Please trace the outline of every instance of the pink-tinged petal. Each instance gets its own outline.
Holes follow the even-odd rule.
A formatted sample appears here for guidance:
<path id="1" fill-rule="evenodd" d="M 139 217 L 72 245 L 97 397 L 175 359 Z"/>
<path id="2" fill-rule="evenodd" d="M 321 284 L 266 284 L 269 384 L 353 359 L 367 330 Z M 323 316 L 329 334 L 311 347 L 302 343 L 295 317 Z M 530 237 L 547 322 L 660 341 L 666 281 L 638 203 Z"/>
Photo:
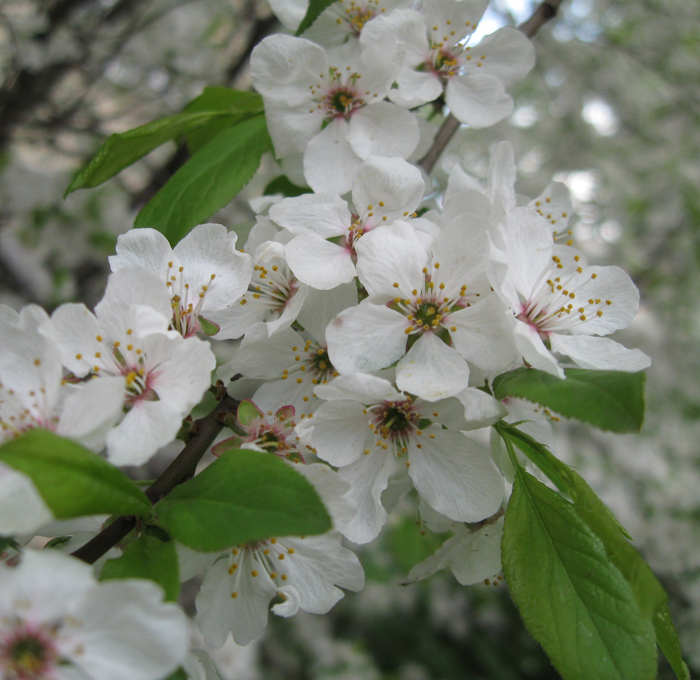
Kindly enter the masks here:
<path id="1" fill-rule="evenodd" d="M 132 229 L 118 237 L 116 249 L 117 254 L 108 258 L 112 272 L 127 267 L 142 267 L 156 274 L 164 280 L 168 267 L 168 261 L 173 260 L 173 251 L 164 235 L 154 229 L 143 228 L 141 229 Z"/>
<path id="2" fill-rule="evenodd" d="M 280 34 L 276 34 L 261 41 L 252 52 L 250 62 L 251 76 L 255 89 L 268 98 L 283 102 L 290 106 L 295 106 L 313 100 L 308 87 L 324 81 L 320 74 L 327 74 L 326 50 L 308 40 Z"/>
<path id="3" fill-rule="evenodd" d="M 477 59 L 482 63 L 478 68 L 480 73 L 497 77 L 506 87 L 520 80 L 531 70 L 535 63 L 535 52 L 532 43 L 521 31 L 512 28 L 504 27 L 485 37 L 479 44 L 472 48 L 473 59 L 465 63 L 468 70 L 473 65 L 472 72 L 478 69 L 474 64 L 478 56 L 484 55 L 486 59 Z"/>
<path id="4" fill-rule="evenodd" d="M 71 661 L 93 678 L 108 680 L 149 680 L 167 675 L 183 661 L 189 649 L 189 634 L 186 615 L 175 603 L 163 603 L 163 590 L 151 581 L 130 579 L 104 582 L 87 592 L 71 614 L 81 623 L 75 627 L 68 618 L 61 633 L 69 634 L 75 642 L 75 653 L 71 655 Z"/>
<path id="5" fill-rule="evenodd" d="M 311 429 L 309 437 L 311 444 L 316 450 L 319 457 L 337 467 L 350 465 L 363 456 L 363 451 L 367 445 L 368 433 L 368 418 L 361 403 L 352 401 L 333 401 L 322 404 L 315 414 L 310 425 Z"/>
<path id="6" fill-rule="evenodd" d="M 223 646 L 230 630 L 237 644 L 245 645 L 262 633 L 267 624 L 269 603 L 278 589 L 265 569 L 256 569 L 257 576 L 251 578 L 251 572 L 257 565 L 245 550 L 238 569 L 229 575 L 229 561 L 224 558 L 218 560 L 206 574 L 199 593 L 196 598 L 197 614 L 196 621 L 207 644 L 217 648 Z M 231 597 L 235 591 L 237 597 Z"/>
<path id="7" fill-rule="evenodd" d="M 294 234 L 314 234 L 324 239 L 345 235 L 352 221 L 352 216 L 346 202 L 336 194 L 325 193 L 323 194 L 304 194 L 300 196 L 286 198 L 271 207 L 269 213 L 270 219 Z"/>
<path id="8" fill-rule="evenodd" d="M 308 144 L 321 130 L 325 115 L 323 109 L 318 109 L 314 103 L 305 102 L 296 106 L 291 106 L 286 103 L 271 99 L 264 98 L 267 127 L 275 149 L 276 158 L 285 158 L 294 153 L 302 153 Z"/>
<path id="9" fill-rule="evenodd" d="M 352 195 L 353 202 L 363 222 L 374 225 L 407 219 L 419 206 L 425 191 L 425 183 L 419 169 L 400 158 L 370 157 L 359 169 L 353 182 Z"/>
<path id="10" fill-rule="evenodd" d="M 362 373 L 353 373 L 341 376 L 326 385 L 321 385 L 316 388 L 317 395 L 327 401 L 350 400 L 356 401 L 367 405 L 385 401 L 404 401 L 404 396 L 394 388 L 388 380 L 380 377 Z"/>
<path id="11" fill-rule="evenodd" d="M 325 240 L 319 236 L 312 234 L 302 234 L 291 240 L 285 247 L 285 257 L 290 268 L 300 281 L 316 289 L 325 290 L 330 290 L 342 284 L 351 282 L 356 274 L 351 251 L 341 246 Z"/>
<path id="12" fill-rule="evenodd" d="M 513 100 L 505 91 L 503 84 L 494 76 L 476 74 L 472 75 L 453 76 L 449 80 L 446 87 L 446 102 L 452 113 L 459 121 L 477 129 L 483 128 L 493 125 L 503 119 L 513 110 Z"/>
<path id="13" fill-rule="evenodd" d="M 431 332 L 425 332 L 415 343 L 408 352 L 399 362 L 396 369 L 396 382 L 399 389 L 429 401 L 435 401 L 456 395 L 467 387 L 469 379 L 469 369 L 465 360 L 452 348 Z"/>
<path id="14" fill-rule="evenodd" d="M 362 159 L 367 159 L 370 155 L 406 158 L 412 153 L 418 144 L 420 138 L 418 125 L 412 113 L 389 102 L 381 101 L 375 104 L 364 107 L 351 117 L 349 125 L 347 140 L 354 153 Z"/>
<path id="15" fill-rule="evenodd" d="M 359 306 L 348 309 L 340 313 L 329 325 L 326 331 L 329 357 L 333 365 L 340 373 L 364 372 L 373 373 L 391 365 L 405 353 L 406 339 L 405 329 L 410 324 L 403 315 L 386 307 L 365 303 Z"/>
<path id="16" fill-rule="evenodd" d="M 449 330 L 456 351 L 471 364 L 488 373 L 498 374 L 518 359 L 511 332 L 506 327 L 505 311 L 501 302 L 495 295 L 490 295 L 471 306 L 450 314 L 444 324 L 457 330 Z"/>
<path id="17" fill-rule="evenodd" d="M 268 337 L 279 331 L 290 327 L 294 322 L 302 309 L 309 287 L 302 283 L 297 283 L 297 288 L 293 295 L 288 300 L 282 312 L 278 318 L 266 322 Z"/>
<path id="18" fill-rule="evenodd" d="M 456 521 L 463 522 L 476 522 L 494 514 L 500 506 L 504 493 L 504 481 L 492 460 L 488 450 L 478 445 L 460 432 L 452 432 L 435 426 L 423 431 L 423 436 L 409 442 L 409 475 L 420 495 L 438 512 Z M 430 434 L 436 435 L 431 440 Z"/>
<path id="19" fill-rule="evenodd" d="M 412 290 L 422 290 L 424 279 L 422 271 L 428 260 L 428 254 L 412 227 L 407 222 L 396 222 L 388 226 L 379 227 L 365 234 L 357 241 L 355 246 L 358 257 L 357 267 L 358 277 L 370 295 L 383 296 L 385 300 L 400 297 L 412 296 Z"/>
<path id="20" fill-rule="evenodd" d="M 600 370 L 613 370 L 631 372 L 641 371 L 649 367 L 652 359 L 638 349 L 629 349 L 611 339 L 591 336 L 570 336 L 559 334 L 551 334 L 550 339 L 551 350 L 566 355 L 582 368 Z"/>
<path id="21" fill-rule="evenodd" d="M 374 447 L 372 452 L 366 455 L 362 455 L 360 459 L 348 466 L 342 468 L 339 472 L 340 476 L 351 485 L 353 497 L 357 503 L 358 509 L 356 517 L 346 524 L 342 532 L 349 540 L 361 545 L 375 539 L 386 520 L 387 514 L 381 502 L 381 494 L 387 487 L 389 477 L 395 468 L 395 457 L 389 452 Z"/>
<path id="22" fill-rule="evenodd" d="M 349 128 L 348 122 L 342 119 L 336 119 L 331 122 L 307 144 L 304 154 L 304 174 L 309 185 L 316 193 L 331 192 L 342 194 L 350 191 L 355 173 L 361 164 L 361 160 L 351 147 L 348 140 Z"/>

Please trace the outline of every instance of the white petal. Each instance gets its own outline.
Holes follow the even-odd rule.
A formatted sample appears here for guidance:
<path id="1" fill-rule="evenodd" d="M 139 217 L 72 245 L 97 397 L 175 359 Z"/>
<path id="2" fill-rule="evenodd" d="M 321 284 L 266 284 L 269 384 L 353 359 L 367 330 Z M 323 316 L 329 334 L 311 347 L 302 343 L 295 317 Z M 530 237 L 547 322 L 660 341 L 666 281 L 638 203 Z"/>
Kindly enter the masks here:
<path id="1" fill-rule="evenodd" d="M 315 389 L 319 397 L 328 400 L 354 400 L 366 405 L 386 401 L 403 400 L 403 395 L 395 390 L 389 381 L 383 378 L 358 372 L 340 376 L 326 385 L 321 385 Z"/>
<path id="2" fill-rule="evenodd" d="M 544 371 L 561 378 L 564 378 L 564 373 L 557 361 L 545 346 L 537 330 L 530 325 L 520 321 L 515 321 L 513 329 L 515 333 L 514 337 L 518 351 L 525 360 L 532 367 Z"/>
<path id="3" fill-rule="evenodd" d="M 273 605 L 271 609 L 274 614 L 280 616 L 288 618 L 294 615 L 298 612 L 301 602 L 301 597 L 297 588 L 291 585 L 287 585 L 279 588 L 277 592 L 277 596 L 283 599 L 283 602 Z"/>
<path id="4" fill-rule="evenodd" d="M 503 119 L 513 110 L 513 100 L 505 91 L 503 84 L 496 77 L 487 75 L 463 75 L 450 78 L 446 88 L 446 102 L 452 113 L 460 122 L 468 124 L 474 128 L 483 128 L 493 125 Z"/>
<path id="5" fill-rule="evenodd" d="M 326 327 L 341 311 L 357 305 L 358 297 L 356 284 L 353 282 L 335 287 L 332 291 L 309 290 L 303 307 L 298 317 L 298 321 L 313 338 L 324 347 L 326 343 L 325 336 Z"/>
<path id="6" fill-rule="evenodd" d="M 514 153 L 511 143 L 503 141 L 497 144 L 491 157 L 488 176 L 489 184 L 489 193 L 492 203 L 499 201 L 502 209 L 506 213 L 516 206 L 514 187 L 517 176 L 517 169 L 515 163 Z"/>
<path id="7" fill-rule="evenodd" d="M 268 130 L 274 146 L 276 158 L 286 158 L 295 153 L 302 153 L 310 141 L 320 132 L 324 118 L 324 112 L 306 101 L 296 106 L 291 106 L 286 103 L 264 97 L 265 114 Z M 305 180 L 294 182 L 301 186 L 305 185 Z"/>
<path id="8" fill-rule="evenodd" d="M 458 429 L 466 430 L 470 430 L 488 426 L 493 424 L 507 415 L 508 411 L 501 402 L 497 400 L 490 395 L 476 388 L 467 388 L 467 389 L 455 395 L 464 407 L 464 415 L 467 421 L 467 425 Z"/>
<path id="9" fill-rule="evenodd" d="M 257 565 L 245 554 L 233 576 L 228 573 L 229 563 L 227 559 L 219 559 L 207 573 L 196 599 L 197 613 L 196 620 L 207 644 L 217 648 L 223 645 L 231 630 L 235 642 L 240 645 L 245 645 L 262 633 L 267 624 L 269 602 L 275 595 L 277 588 L 264 569 L 259 569 L 257 577 L 251 578 L 250 572 Z M 232 597 L 233 592 L 237 592 L 237 598 Z"/>
<path id="10" fill-rule="evenodd" d="M 335 194 L 331 193 L 323 194 L 304 194 L 300 196 L 286 198 L 271 207 L 269 214 L 269 218 L 295 235 L 311 233 L 315 234 L 324 239 L 339 236 L 346 234 L 352 220 L 352 216 L 345 201 Z"/>
<path id="11" fill-rule="evenodd" d="M 390 99 L 399 106 L 406 108 L 413 108 L 435 100 L 442 94 L 443 86 L 438 76 L 427 71 L 418 71 L 408 68 L 403 68 L 397 80 L 398 89 L 390 91 Z"/>
<path id="12" fill-rule="evenodd" d="M 505 322 L 506 318 L 502 304 L 496 296 L 490 295 L 470 307 L 463 309 L 451 314 L 444 320 L 445 325 L 452 324 L 458 330 L 450 332 L 456 350 L 471 364 L 487 372 L 497 372 L 505 369 L 516 360 L 517 356 L 512 336 L 507 330 Z"/>
<path id="13" fill-rule="evenodd" d="M 343 311 L 329 324 L 326 333 L 329 357 L 332 363 L 339 372 L 376 372 L 392 364 L 405 354 L 406 336 L 404 330 L 410 324 L 403 315 L 386 307 L 367 303 Z"/>
<path id="14" fill-rule="evenodd" d="M 412 113 L 389 102 L 382 101 L 375 104 L 364 107 L 351 117 L 347 140 L 354 153 L 361 158 L 366 160 L 370 155 L 407 158 L 414 150 L 418 144 L 420 136 L 417 123 Z"/>
<path id="15" fill-rule="evenodd" d="M 554 231 L 559 234 L 563 233 L 571 217 L 573 210 L 571 195 L 567 186 L 562 182 L 551 182 L 540 195 L 528 203 L 528 207 L 532 208 L 541 215 L 547 219 Z"/>
<path id="16" fill-rule="evenodd" d="M 345 120 L 337 119 L 331 122 L 307 144 L 304 154 L 304 174 L 309 185 L 316 193 L 327 192 L 343 194 L 349 191 L 352 185 L 352 180 L 361 163 L 361 159 L 350 146 L 348 139 L 349 125 Z"/>
<path id="17" fill-rule="evenodd" d="M 405 219 L 417 209 L 425 191 L 425 183 L 419 169 L 400 158 L 371 157 L 359 167 L 353 183 L 352 194 L 353 201 L 363 221 L 373 223 L 391 222 L 398 219 Z M 372 212 L 372 218 L 367 214 Z"/>
<path id="18" fill-rule="evenodd" d="M 522 79 L 533 68 L 535 61 L 535 54 L 533 45 L 527 37 L 520 31 L 512 28 L 504 27 L 487 36 L 473 49 L 486 57 L 478 68 L 478 72 L 497 77 L 506 87 Z"/>
<path id="19" fill-rule="evenodd" d="M 473 585 L 497 574 L 501 569 L 501 560 L 500 545 L 504 522 L 502 518 L 492 524 L 488 524 L 473 532 L 461 524 L 454 527 L 455 535 L 449 539 L 431 556 L 411 569 L 404 584 L 409 584 L 425 579 L 439 570 L 450 567 L 458 582 L 464 586 Z"/>
<path id="20" fill-rule="evenodd" d="M 107 376 L 94 379 L 80 387 L 64 401 L 56 434 L 72 438 L 97 451 L 102 450 L 107 432 L 121 417 L 126 394 L 126 382 L 123 376 Z"/>
<path id="21" fill-rule="evenodd" d="M 353 498 L 357 501 L 358 511 L 356 517 L 345 526 L 342 532 L 347 538 L 356 543 L 363 544 L 373 540 L 378 534 L 386 520 L 387 514 L 380 501 L 381 495 L 388 484 L 388 479 L 394 468 L 395 464 L 393 455 L 380 449 L 375 448 L 370 454 L 364 455 L 353 464 L 342 468 L 339 472 L 342 478 L 350 483 L 353 491 Z"/>
<path id="22" fill-rule="evenodd" d="M 210 310 L 223 308 L 238 299 L 246 290 L 252 275 L 252 264 L 249 256 L 236 250 L 237 235 L 219 224 L 200 224 L 188 233 L 175 247 L 174 251 L 184 269 L 183 276 L 196 296 L 206 285 L 206 293 L 203 299 L 202 309 L 205 313 Z"/>
<path id="23" fill-rule="evenodd" d="M 364 409 L 361 403 L 350 401 L 334 401 L 322 404 L 315 414 L 311 422 L 311 430 L 309 438 L 312 446 L 316 449 L 318 457 L 337 467 L 349 465 L 362 457 L 368 437 L 368 416 L 363 413 Z"/>
<path id="24" fill-rule="evenodd" d="M 469 369 L 464 359 L 452 348 L 430 331 L 422 334 L 409 351 L 399 362 L 396 369 L 396 380 L 398 388 L 428 401 L 435 401 L 456 395 L 467 387 L 469 379 Z"/>
<path id="25" fill-rule="evenodd" d="M 358 276 L 370 295 L 384 296 L 391 299 L 397 296 L 409 296 L 414 289 L 421 289 L 424 280 L 422 270 L 428 260 L 428 254 L 412 227 L 407 222 L 396 222 L 388 226 L 379 227 L 364 235 L 355 243 L 358 257 L 357 270 Z"/>
<path id="26" fill-rule="evenodd" d="M 167 675 L 183 661 L 189 649 L 189 635 L 186 616 L 176 604 L 162 602 L 162 589 L 151 581 L 130 579 L 104 582 L 85 593 L 83 601 L 73 611 L 73 615 L 82 625 L 73 627 L 68 620 L 65 633 L 71 632 L 79 650 L 70 659 L 91 677 L 107 680 L 149 680 Z"/>
<path id="27" fill-rule="evenodd" d="M 419 494 L 437 511 L 455 521 L 476 522 L 494 514 L 500 506 L 504 493 L 504 483 L 487 450 L 478 445 L 463 434 L 431 427 L 420 438 L 421 449 L 413 440 L 409 444 L 409 473 Z M 429 439 L 428 434 L 435 434 L 435 439 Z"/>
<path id="28" fill-rule="evenodd" d="M 568 336 L 561 334 L 551 334 L 550 341 L 552 351 L 559 352 L 568 356 L 577 364 L 583 368 L 602 370 L 612 370 L 632 372 L 640 371 L 650 366 L 652 360 L 638 349 L 629 349 L 610 339 L 591 336 Z"/>
<path id="29" fill-rule="evenodd" d="M 29 477 L 0 461 L 0 535 L 7 536 L 26 533 L 33 534 L 39 527 L 53 519 L 53 515 Z"/>
<path id="30" fill-rule="evenodd" d="M 256 90 L 267 97 L 280 101 L 292 106 L 311 101 L 309 86 L 319 82 L 319 75 L 327 72 L 326 52 L 319 46 L 307 40 L 280 34 L 276 34 L 261 41 L 252 52 L 250 61 L 251 77 Z"/>
<path id="31" fill-rule="evenodd" d="M 341 246 L 323 239 L 313 234 L 305 234 L 294 237 L 285 247 L 285 256 L 290 268 L 298 279 L 308 285 L 321 290 L 328 290 L 353 280 L 356 274 L 351 251 Z"/>
<path id="32" fill-rule="evenodd" d="M 163 278 L 166 274 L 168 261 L 173 259 L 173 252 L 165 236 L 154 229 L 147 228 L 132 229 L 117 238 L 116 255 L 108 258 L 112 272 L 127 267 L 143 267 Z"/>

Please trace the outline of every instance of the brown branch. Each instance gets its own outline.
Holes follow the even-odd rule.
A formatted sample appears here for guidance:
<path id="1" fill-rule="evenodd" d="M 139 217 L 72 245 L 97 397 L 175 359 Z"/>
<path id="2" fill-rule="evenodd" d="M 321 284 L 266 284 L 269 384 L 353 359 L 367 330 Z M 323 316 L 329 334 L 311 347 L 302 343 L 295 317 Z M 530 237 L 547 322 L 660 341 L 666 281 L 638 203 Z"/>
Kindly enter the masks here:
<path id="1" fill-rule="evenodd" d="M 453 115 L 449 114 L 440 128 L 430 149 L 418 164 L 429 174 L 434 167 L 439 157 L 461 124 Z M 556 16 L 562 0 L 544 0 L 527 21 L 519 26 L 519 30 L 528 38 L 534 37 L 543 25 Z"/>
<path id="2" fill-rule="evenodd" d="M 237 411 L 238 402 L 226 394 L 209 414 L 196 421 L 195 433 L 180 453 L 154 483 L 144 492 L 153 505 L 158 502 L 177 486 L 193 477 L 199 462 L 223 428 L 221 417 L 225 413 Z M 88 563 L 92 564 L 128 535 L 137 526 L 137 518 L 123 516 L 118 518 L 87 543 L 72 553 L 76 557 Z"/>

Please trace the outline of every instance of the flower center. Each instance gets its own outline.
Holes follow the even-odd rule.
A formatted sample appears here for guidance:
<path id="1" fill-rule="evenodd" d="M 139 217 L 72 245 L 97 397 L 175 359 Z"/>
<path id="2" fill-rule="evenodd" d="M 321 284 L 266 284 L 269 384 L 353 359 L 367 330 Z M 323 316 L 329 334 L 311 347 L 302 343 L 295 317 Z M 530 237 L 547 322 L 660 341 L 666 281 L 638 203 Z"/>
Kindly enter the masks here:
<path id="1" fill-rule="evenodd" d="M 382 402 L 369 408 L 371 415 L 369 426 L 377 438 L 376 446 L 385 450 L 391 446 L 395 455 L 400 456 L 407 451 L 407 444 L 410 438 L 421 433 L 418 427 L 419 416 L 413 405 L 413 400 L 409 398 L 399 402 Z"/>
<path id="2" fill-rule="evenodd" d="M 185 337 L 194 336 L 201 328 L 199 318 L 206 294 L 209 288 L 209 284 L 203 284 L 197 292 L 191 288 L 189 283 L 185 282 L 183 275 L 184 267 L 180 266 L 176 269 L 172 260 L 168 265 L 168 271 L 166 277 L 166 285 L 173 294 L 171 298 L 171 305 L 173 312 L 171 327 Z M 210 282 L 216 278 L 216 274 L 211 273 Z"/>
<path id="3" fill-rule="evenodd" d="M 594 297 L 589 297 L 591 284 L 597 277 L 596 273 L 586 272 L 579 264 L 580 256 L 574 255 L 572 263 L 565 265 L 559 256 L 554 255 L 550 266 L 546 267 L 540 278 L 541 282 L 530 296 L 522 302 L 516 318 L 533 327 L 544 341 L 548 340 L 549 334 L 569 330 L 591 319 L 603 317 L 605 309 L 613 304 L 611 300 Z"/>
<path id="4" fill-rule="evenodd" d="M 29 630 L 26 626 L 22 626 L 11 634 L 8 639 L 0 643 L 0 668 L 4 668 L 4 673 L 2 677 L 8 680 L 44 680 L 52 675 L 53 666 L 59 661 L 59 656 L 51 640 L 40 631 Z"/>

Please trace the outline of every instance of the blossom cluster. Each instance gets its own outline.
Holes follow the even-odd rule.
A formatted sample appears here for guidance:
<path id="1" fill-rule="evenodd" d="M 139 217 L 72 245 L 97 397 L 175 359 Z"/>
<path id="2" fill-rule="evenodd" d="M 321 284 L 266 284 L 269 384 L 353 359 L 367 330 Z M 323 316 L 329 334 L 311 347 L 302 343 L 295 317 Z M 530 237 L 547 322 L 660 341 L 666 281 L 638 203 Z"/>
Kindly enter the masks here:
<path id="1" fill-rule="evenodd" d="M 439 552 L 408 575 L 414 580 L 451 565 L 460 583 L 473 583 L 498 573 L 507 472 L 475 432 L 515 414 L 487 388 L 498 374 L 526 365 L 563 378 L 565 366 L 636 371 L 647 367 L 649 358 L 604 336 L 629 325 L 640 303 L 633 281 L 618 267 L 590 265 L 568 236 L 572 207 L 564 185 L 554 182 L 530 202 L 516 197 L 514 152 L 505 141 L 495 148 L 485 184 L 456 165 L 443 192 L 412 161 L 431 143 L 421 106 L 445 103 L 459 121 L 477 129 L 501 121 L 513 107 L 505 88 L 526 75 L 534 61 L 531 43 L 517 31 L 502 28 L 473 47 L 469 41 L 486 7 L 483 1 L 425 0 L 417 10 L 408 1 L 358 3 L 342 0 L 327 10 L 307 39 L 275 34 L 262 41 L 250 58 L 254 87 L 263 95 L 269 132 L 284 168 L 310 190 L 296 197 L 270 196 L 241 250 L 235 233 L 215 224 L 201 224 L 174 247 L 154 229 L 131 230 L 119 238 L 105 294 L 93 313 L 81 304 L 60 305 L 50 316 L 34 305 L 17 312 L 0 307 L 0 440 L 6 441 L 31 428 L 45 428 L 80 442 L 117 466 L 143 464 L 178 435 L 182 422 L 210 386 L 216 362 L 210 343 L 223 341 L 217 354 L 230 354 L 215 373 L 240 403 L 235 436 L 216 445 L 214 454 L 246 447 L 282 457 L 311 482 L 330 511 L 334 530 L 321 536 L 271 538 L 207 554 L 181 548 L 181 577 L 205 572 L 197 603 L 197 622 L 208 645 L 221 646 L 229 635 L 244 645 L 263 631 L 271 601 L 273 614 L 326 613 L 343 595 L 342 589 L 361 590 L 364 578 L 359 561 L 342 539 L 363 545 L 376 538 L 400 498 L 414 498 L 423 525 L 455 534 Z M 124 677 L 117 673 L 103 676 L 81 661 L 90 646 L 65 631 L 74 626 L 72 609 L 55 625 L 64 612 L 13 616 L 0 622 L 0 666 L 9 678 L 43 677 L 44 668 L 73 664 L 92 677 Z M 35 534 L 52 516 L 26 478 L 7 466 L 0 466 L 0 484 L 8 501 L 0 501 L 0 534 Z M 19 568 L 4 567 L 0 577 L 22 589 L 44 558 L 26 552 Z M 272 4 L 292 28 L 304 15 L 288 2 Z M 155 678 L 184 660 L 171 653 L 168 662 L 142 677 Z M 27 510 L 20 519 L 10 510 L 20 497 Z"/>

